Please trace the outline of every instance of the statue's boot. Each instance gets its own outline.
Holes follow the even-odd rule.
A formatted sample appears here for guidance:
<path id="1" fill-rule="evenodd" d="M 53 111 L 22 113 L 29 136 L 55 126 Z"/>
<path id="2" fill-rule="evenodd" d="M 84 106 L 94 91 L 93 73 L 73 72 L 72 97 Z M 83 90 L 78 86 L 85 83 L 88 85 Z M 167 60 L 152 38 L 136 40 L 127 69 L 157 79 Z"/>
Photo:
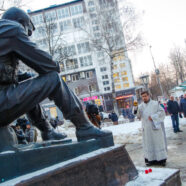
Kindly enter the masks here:
<path id="1" fill-rule="evenodd" d="M 65 138 L 68 136 L 64 133 L 60 132 L 60 133 L 55 130 L 50 124 L 47 120 L 45 120 L 43 121 L 38 123 L 38 122 L 34 124 L 41 132 L 41 136 L 44 141 L 49 140 L 60 140 Z"/>
<path id="2" fill-rule="evenodd" d="M 80 113 L 82 114 L 77 114 L 76 116 L 72 116 L 70 119 L 72 123 L 76 126 L 76 136 L 78 141 L 80 141 L 92 139 L 97 139 L 108 136 L 112 136 L 112 131 L 102 130 L 96 127 L 91 123 L 90 122 L 86 116 L 84 112 Z"/>
<path id="3" fill-rule="evenodd" d="M 62 112 L 65 119 L 69 120 L 75 125 L 76 129 L 76 134 L 78 141 L 86 140 L 94 138 L 95 139 L 107 136 L 112 136 L 112 132 L 108 131 L 101 130 L 96 127 L 94 127 L 86 116 L 83 109 L 82 105 L 80 101 L 77 97 L 69 88 L 64 81 L 60 78 L 59 79 L 58 78 L 59 82 L 58 86 L 56 86 L 55 91 L 51 94 L 49 98 L 53 100 L 58 107 Z"/>
<path id="4" fill-rule="evenodd" d="M 65 138 L 68 136 L 64 133 L 60 132 L 60 133 L 55 130 L 48 121 L 45 114 L 44 113 L 43 108 L 38 104 L 31 110 L 27 113 L 27 115 L 32 124 L 38 128 L 40 130 L 42 138 L 44 141 L 49 140 L 60 140 Z"/>

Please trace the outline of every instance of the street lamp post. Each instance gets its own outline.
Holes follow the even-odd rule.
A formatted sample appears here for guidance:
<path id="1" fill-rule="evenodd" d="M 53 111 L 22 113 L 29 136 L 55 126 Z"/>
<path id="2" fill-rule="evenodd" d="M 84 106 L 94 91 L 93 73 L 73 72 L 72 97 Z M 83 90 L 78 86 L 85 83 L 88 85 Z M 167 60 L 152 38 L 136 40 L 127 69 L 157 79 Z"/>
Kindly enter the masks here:
<path id="1" fill-rule="evenodd" d="M 143 84 L 148 91 L 149 91 L 148 85 L 149 83 L 149 75 L 143 75 L 141 76 L 140 77 L 140 78 Z"/>
<path id="2" fill-rule="evenodd" d="M 154 66 L 155 69 L 156 79 L 161 91 L 162 96 L 164 97 L 164 94 L 162 86 L 160 80 L 159 76 L 160 72 L 159 69 L 157 69 L 153 55 L 151 50 L 152 46 L 149 46 L 150 52 Z"/>

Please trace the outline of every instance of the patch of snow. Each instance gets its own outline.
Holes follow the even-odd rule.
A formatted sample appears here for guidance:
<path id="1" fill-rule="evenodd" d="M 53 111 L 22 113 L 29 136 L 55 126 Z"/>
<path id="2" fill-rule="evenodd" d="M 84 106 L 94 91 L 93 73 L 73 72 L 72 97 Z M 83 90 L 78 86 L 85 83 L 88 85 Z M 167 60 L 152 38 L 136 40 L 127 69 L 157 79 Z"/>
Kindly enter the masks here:
<path id="1" fill-rule="evenodd" d="M 145 170 L 148 170 L 150 167 L 146 168 L 142 167 L 137 167 L 138 173 L 139 173 L 138 177 L 134 180 L 127 183 L 126 186 L 150 186 L 159 186 L 163 184 L 165 180 L 169 178 L 172 175 L 178 172 L 178 170 L 177 169 L 161 168 L 155 168 L 151 167 L 152 170 L 152 172 L 147 174 L 145 174 Z"/>
<path id="2" fill-rule="evenodd" d="M 0 153 L 0 154 L 4 154 L 15 153 L 15 151 L 4 151 Z"/>

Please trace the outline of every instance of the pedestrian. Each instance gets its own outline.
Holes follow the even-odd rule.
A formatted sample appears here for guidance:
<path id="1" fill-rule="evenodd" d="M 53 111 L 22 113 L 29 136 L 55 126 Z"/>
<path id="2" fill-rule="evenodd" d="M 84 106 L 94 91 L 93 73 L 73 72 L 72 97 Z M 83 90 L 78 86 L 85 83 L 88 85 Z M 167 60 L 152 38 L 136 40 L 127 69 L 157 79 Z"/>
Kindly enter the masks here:
<path id="1" fill-rule="evenodd" d="M 113 111 L 113 112 L 109 114 L 109 119 L 111 119 L 114 125 L 118 125 L 118 118 L 117 114 Z"/>
<path id="2" fill-rule="evenodd" d="M 51 126 L 55 129 L 57 128 L 57 122 L 55 118 L 51 118 L 50 121 Z"/>
<path id="3" fill-rule="evenodd" d="M 167 103 L 162 104 L 164 105 L 164 109 L 167 116 L 168 114 L 167 107 Z"/>
<path id="4" fill-rule="evenodd" d="M 20 125 L 16 124 L 15 132 L 18 140 L 18 144 L 28 144 L 28 142 L 26 140 L 25 133 L 24 135 L 23 129 L 21 129 Z"/>
<path id="5" fill-rule="evenodd" d="M 96 104 L 91 103 L 87 103 L 86 106 L 86 112 L 89 119 L 96 127 L 101 128 L 101 117 L 99 113 L 99 110 Z"/>
<path id="6" fill-rule="evenodd" d="M 171 116 L 172 124 L 174 132 L 174 133 L 181 132 L 183 131 L 181 129 L 180 131 L 179 124 L 179 117 L 178 113 L 180 112 L 180 108 L 177 101 L 175 101 L 173 96 L 170 96 L 170 99 L 167 104 L 167 109 L 169 113 Z"/>
<path id="7" fill-rule="evenodd" d="M 127 117 L 126 110 L 124 107 L 122 110 L 122 114 L 125 119 Z"/>
<path id="8" fill-rule="evenodd" d="M 183 97 L 180 101 L 180 107 L 181 111 L 184 115 L 185 119 L 186 117 L 186 92 Z"/>
<path id="9" fill-rule="evenodd" d="M 143 101 L 137 108 L 136 106 L 137 112 L 137 116 L 142 122 L 143 147 L 145 162 L 147 166 L 154 165 L 160 165 L 164 166 L 166 165 L 167 153 L 167 147 L 165 131 L 164 124 L 165 113 L 164 110 L 160 104 L 156 101 L 150 99 L 150 95 L 148 91 L 142 91 L 141 96 Z"/>
<path id="10" fill-rule="evenodd" d="M 26 139 L 28 143 L 36 142 L 37 140 L 37 133 L 36 129 L 33 128 L 29 122 L 26 126 L 25 135 Z"/>

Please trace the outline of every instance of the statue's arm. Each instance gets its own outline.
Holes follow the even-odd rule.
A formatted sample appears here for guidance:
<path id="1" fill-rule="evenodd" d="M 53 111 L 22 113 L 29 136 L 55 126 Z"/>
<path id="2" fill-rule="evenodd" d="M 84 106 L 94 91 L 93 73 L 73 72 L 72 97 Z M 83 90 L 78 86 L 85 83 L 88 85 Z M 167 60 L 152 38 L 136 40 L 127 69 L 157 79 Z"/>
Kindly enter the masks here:
<path id="1" fill-rule="evenodd" d="M 17 32 L 18 33 L 14 36 L 12 46 L 11 44 L 12 49 L 20 60 L 21 60 L 27 65 L 32 68 L 37 72 L 40 74 L 44 74 L 49 72 L 54 71 L 60 72 L 59 64 L 52 60 L 52 58 L 48 53 L 41 50 L 37 47 L 35 43 L 31 42 L 28 37 L 25 33 L 23 28 L 19 27 L 18 26 Z"/>

